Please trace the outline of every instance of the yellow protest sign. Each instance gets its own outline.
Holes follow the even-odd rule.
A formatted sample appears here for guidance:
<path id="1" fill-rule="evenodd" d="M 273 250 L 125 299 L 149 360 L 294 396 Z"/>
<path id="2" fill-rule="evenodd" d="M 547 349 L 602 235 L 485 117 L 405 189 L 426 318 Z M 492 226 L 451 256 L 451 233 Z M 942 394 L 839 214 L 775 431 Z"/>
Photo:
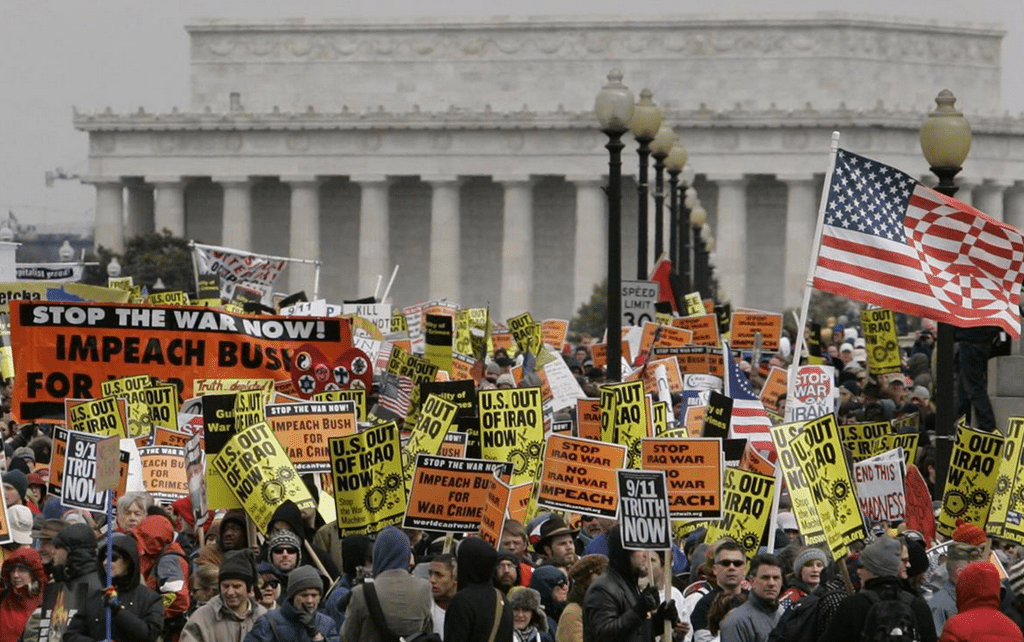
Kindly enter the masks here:
<path id="1" fill-rule="evenodd" d="M 649 424 L 652 428 L 653 436 L 661 436 L 668 432 L 668 404 L 663 401 L 653 401 L 651 395 L 646 395 L 646 408 L 648 415 Z"/>
<path id="2" fill-rule="evenodd" d="M 722 517 L 722 479 L 724 467 L 720 440 L 699 438 L 693 439 L 678 439 L 657 438 L 642 440 L 643 470 L 663 470 L 666 475 L 670 516 L 673 519 L 718 519 Z"/>
<path id="3" fill-rule="evenodd" d="M 705 314 L 706 309 L 700 293 L 695 291 L 684 295 L 684 299 L 686 310 L 686 316 L 695 316 Z"/>
<path id="4" fill-rule="evenodd" d="M 941 510 L 937 520 L 936 531 L 950 538 L 958 518 L 981 527 L 985 527 L 999 475 L 1004 438 L 1001 434 L 985 432 L 962 426 L 958 431 L 950 459 Z"/>
<path id="5" fill-rule="evenodd" d="M 770 432 L 778 455 L 777 460 L 783 472 L 790 495 L 792 510 L 799 526 L 805 545 L 821 547 L 828 545 L 811 491 L 789 444 L 791 440 L 803 430 L 804 422 L 797 422 L 772 426 Z"/>
<path id="6" fill-rule="evenodd" d="M 726 468 L 723 483 L 723 516 L 721 520 L 709 524 L 705 541 L 715 542 L 722 537 L 729 536 L 736 540 L 744 549 L 748 558 L 756 555 L 770 519 L 775 478 L 734 468 Z"/>
<path id="7" fill-rule="evenodd" d="M 149 293 L 147 297 L 147 303 L 155 305 L 182 306 L 189 306 L 190 302 L 188 294 L 182 291 L 167 291 L 165 292 L 157 292 Z"/>
<path id="8" fill-rule="evenodd" d="M 425 359 L 436 366 L 438 370 L 451 374 L 452 370 L 453 336 L 454 330 L 453 326 L 454 320 L 452 316 L 427 314 L 424 321 Z"/>
<path id="9" fill-rule="evenodd" d="M 154 428 L 160 427 L 176 431 L 178 427 L 178 420 L 177 416 L 179 408 L 177 387 L 173 384 L 166 384 L 152 385 L 142 390 L 142 397 L 148 409 L 150 419 Z"/>
<path id="10" fill-rule="evenodd" d="M 872 374 L 882 374 L 902 372 L 902 355 L 894 316 L 892 311 L 887 309 L 869 309 L 861 312 L 861 328 L 865 343 L 868 368 Z"/>
<path id="11" fill-rule="evenodd" d="M 542 346 L 543 337 L 540 324 L 534 322 L 531 314 L 527 311 L 520 314 L 507 320 L 509 328 L 521 353 L 522 352 L 529 352 L 535 355 L 539 353 Z"/>
<path id="12" fill-rule="evenodd" d="M 149 375 L 136 375 L 99 382 L 103 397 L 124 397 L 128 403 L 128 436 L 134 438 L 149 435 L 152 431 L 152 422 L 145 398 L 144 391 L 152 384 Z"/>
<path id="13" fill-rule="evenodd" d="M 880 438 L 890 434 L 891 426 L 888 421 L 873 422 L 839 425 L 840 437 L 843 444 L 850 450 L 852 459 L 855 463 L 871 457 L 885 450 L 875 450 L 881 445 Z"/>
<path id="14" fill-rule="evenodd" d="M 466 308 L 458 311 L 455 318 L 456 325 L 455 336 L 455 352 L 470 356 L 476 359 L 483 359 L 487 351 L 486 342 L 488 337 L 489 323 L 488 308 Z"/>
<path id="15" fill-rule="evenodd" d="M 557 511 L 570 511 L 590 515 L 614 518 L 618 505 L 618 492 L 616 471 L 624 466 L 627 452 L 624 446 L 554 434 L 548 438 L 537 500 L 538 506 Z"/>
<path id="16" fill-rule="evenodd" d="M 338 528 L 342 537 L 354 534 L 374 534 L 388 525 L 400 525 L 406 508 L 406 496 L 403 477 L 399 430 L 396 422 L 387 422 L 346 437 L 337 437 L 329 440 L 332 474 L 336 505 Z"/>
<path id="17" fill-rule="evenodd" d="M 458 410 L 458 405 L 435 394 L 429 394 L 423 404 L 418 420 L 412 432 L 409 439 L 402 451 L 402 464 L 404 473 L 405 487 L 408 493 L 411 488 L 416 459 L 419 454 L 437 455 L 446 436 L 455 421 Z"/>
<path id="18" fill-rule="evenodd" d="M 231 393 L 255 389 L 262 390 L 268 398 L 274 391 L 274 379 L 243 379 L 221 378 L 198 378 L 193 381 L 193 390 L 196 397 L 208 394 Z"/>
<path id="19" fill-rule="evenodd" d="M 843 453 L 839 430 L 834 414 L 829 414 L 806 423 L 803 430 L 789 440 L 789 445 L 807 483 L 814 505 L 821 520 L 826 539 L 835 560 L 845 554 L 849 545 L 864 538 L 866 534 L 854 490 L 851 474 Z"/>
<path id="20" fill-rule="evenodd" d="M 239 432 L 251 426 L 265 421 L 264 394 L 259 390 L 246 390 L 238 392 L 235 396 L 234 409 L 235 430 Z"/>
<path id="21" fill-rule="evenodd" d="M 0 378 L 7 379 L 13 378 L 15 374 L 13 355 L 13 350 L 11 344 L 11 330 L 10 317 L 8 313 L 0 313 Z M 0 535 L 4 535 L 1 531 Z"/>
<path id="22" fill-rule="evenodd" d="M 106 397 L 93 400 L 84 400 L 66 399 L 65 404 L 68 428 L 77 431 L 108 436 L 128 437 L 127 401 L 122 398 Z"/>
<path id="23" fill-rule="evenodd" d="M 540 388 L 518 388 L 498 390 L 481 390 L 478 397 L 481 437 L 481 450 L 483 458 L 498 461 L 511 461 L 514 467 L 512 485 L 535 481 L 541 464 L 544 435 L 544 421 L 542 403 L 542 393 Z"/>
<path id="24" fill-rule="evenodd" d="M 1024 478 L 1018 474 L 1024 463 L 1024 417 L 1010 417 L 1008 421 L 999 469 L 999 475 L 985 531 L 994 537 L 1003 537 L 1024 544 L 1024 525 L 1021 520 L 1024 513 Z"/>
<path id="25" fill-rule="evenodd" d="M 10 312 L 10 302 L 20 300 L 30 301 L 63 300 L 68 300 L 68 295 L 72 295 L 72 300 L 119 303 L 127 302 L 130 295 L 129 291 L 107 287 L 68 282 L 64 283 L 30 282 L 18 281 L 16 282 L 0 282 L 0 312 L 6 314 Z"/>
<path id="26" fill-rule="evenodd" d="M 320 472 L 330 472 L 330 459 L 328 444 L 330 438 L 351 435 L 357 430 L 354 405 L 352 401 L 314 402 L 266 405 L 266 421 L 299 473 Z"/>
<path id="27" fill-rule="evenodd" d="M 315 502 L 271 430 L 266 424 L 256 424 L 235 434 L 213 458 L 215 468 L 239 502 L 261 531 L 266 532 L 274 512 L 281 503 L 290 499 L 302 510 L 315 508 Z"/>
<path id="28" fill-rule="evenodd" d="M 601 388 L 602 441 L 622 444 L 628 448 L 627 466 L 631 468 L 639 468 L 641 459 L 641 440 L 652 436 L 647 414 L 644 386 L 641 381 L 607 384 Z"/>
<path id="29" fill-rule="evenodd" d="M 367 411 L 366 390 L 362 388 L 354 388 L 350 389 L 345 389 L 326 391 L 313 395 L 314 400 L 331 402 L 348 401 L 352 401 L 355 405 L 356 417 L 358 421 L 366 421 Z"/>
<path id="30" fill-rule="evenodd" d="M 890 434 L 880 437 L 874 449 L 877 454 L 892 450 L 898 447 L 903 449 L 905 466 L 908 467 L 916 462 L 916 459 L 920 435 L 916 433 L 910 433 Z"/>

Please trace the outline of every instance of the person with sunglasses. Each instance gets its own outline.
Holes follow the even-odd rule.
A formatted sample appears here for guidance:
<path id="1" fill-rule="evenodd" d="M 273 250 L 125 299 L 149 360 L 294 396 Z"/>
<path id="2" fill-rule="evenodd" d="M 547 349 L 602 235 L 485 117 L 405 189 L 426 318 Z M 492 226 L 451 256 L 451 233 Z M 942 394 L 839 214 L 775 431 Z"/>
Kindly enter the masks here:
<path id="1" fill-rule="evenodd" d="M 733 539 L 723 539 L 714 547 L 713 568 L 715 580 L 715 588 L 697 602 L 691 614 L 691 624 L 694 642 L 708 642 L 718 637 L 710 631 L 708 616 L 712 605 L 720 596 L 737 597 L 742 593 L 742 585 L 747 573 L 747 561 L 744 549 Z"/>
<path id="2" fill-rule="evenodd" d="M 97 642 L 107 639 L 107 612 L 111 615 L 111 638 L 119 642 L 150 642 L 162 634 L 164 617 L 163 601 L 158 593 L 145 586 L 141 581 L 137 543 L 132 536 L 118 533 L 113 535 L 112 542 L 113 553 L 110 568 L 107 567 L 106 546 L 101 546 L 98 553 L 99 576 L 101 588 L 90 594 L 85 600 L 84 607 L 75 613 L 63 638 L 63 642 Z"/>
<path id="3" fill-rule="evenodd" d="M 255 620 L 267 612 L 266 608 L 249 595 L 254 588 L 257 576 L 256 566 L 251 551 L 241 550 L 226 553 L 218 572 L 219 593 L 198 609 L 190 616 L 182 631 L 180 642 L 214 642 L 243 639 L 253 627 Z"/>
<path id="4" fill-rule="evenodd" d="M 555 566 L 545 565 L 535 569 L 530 580 L 530 587 L 538 592 L 542 606 L 548 621 L 548 629 L 553 639 L 557 634 L 557 624 L 568 601 L 569 585 L 569 579 L 560 568 Z"/>
<path id="5" fill-rule="evenodd" d="M 293 570 L 302 564 L 301 539 L 290 530 L 281 530 L 273 533 L 266 542 L 267 560 L 282 581 L 282 593 L 287 591 L 287 575 Z"/>
<path id="6" fill-rule="evenodd" d="M 278 601 L 282 592 L 280 577 L 275 568 L 267 562 L 259 562 L 257 566 L 258 579 L 257 583 L 259 591 L 257 595 L 257 601 L 269 610 L 279 607 Z"/>

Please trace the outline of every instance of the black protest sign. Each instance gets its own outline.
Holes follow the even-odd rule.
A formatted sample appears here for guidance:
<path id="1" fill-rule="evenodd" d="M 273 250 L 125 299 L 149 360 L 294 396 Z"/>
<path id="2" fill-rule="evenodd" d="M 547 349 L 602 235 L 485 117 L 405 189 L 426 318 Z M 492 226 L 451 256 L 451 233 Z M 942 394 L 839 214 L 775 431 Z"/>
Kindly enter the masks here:
<path id="1" fill-rule="evenodd" d="M 97 444 L 104 436 L 70 430 L 67 433 L 66 454 L 64 460 L 61 487 L 61 503 L 66 507 L 102 512 L 106 510 L 108 493 L 113 492 L 97 490 L 98 465 L 97 460 Z M 120 459 L 125 475 L 129 456 L 128 452 L 121 452 Z"/>
<path id="2" fill-rule="evenodd" d="M 618 470 L 617 474 L 619 486 L 619 524 L 623 547 L 631 550 L 656 549 L 669 549 L 672 545 L 672 531 L 670 523 L 665 471 Z"/>

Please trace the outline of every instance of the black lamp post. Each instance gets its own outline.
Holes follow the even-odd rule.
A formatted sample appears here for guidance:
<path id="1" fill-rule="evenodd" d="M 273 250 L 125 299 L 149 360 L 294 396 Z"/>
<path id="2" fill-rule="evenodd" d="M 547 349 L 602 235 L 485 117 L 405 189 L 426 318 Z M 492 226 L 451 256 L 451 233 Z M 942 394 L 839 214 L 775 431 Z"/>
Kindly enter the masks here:
<path id="1" fill-rule="evenodd" d="M 951 91 L 943 89 L 935 99 L 937 106 L 928 116 L 921 128 L 920 137 L 923 155 L 929 164 L 931 170 L 940 180 L 935 190 L 952 198 L 959 189 L 953 178 L 960 172 L 970 150 L 972 135 L 970 124 L 954 106 L 956 98 Z M 936 381 L 935 386 L 936 409 L 935 418 L 936 446 L 936 479 L 934 499 L 942 499 L 956 432 L 956 407 L 954 379 L 954 349 L 955 339 L 953 326 L 939 322 L 936 341 L 935 356 Z"/>
<path id="2" fill-rule="evenodd" d="M 655 188 L 655 230 L 654 247 L 655 261 L 659 261 L 664 250 L 664 180 L 665 160 L 678 138 L 673 129 L 663 122 L 658 132 L 651 144 L 651 154 L 655 160 L 654 166 L 656 183 Z M 648 278 L 645 274 L 642 278 Z"/>
<path id="3" fill-rule="evenodd" d="M 608 227 L 607 232 L 608 254 L 607 279 L 607 321 L 606 336 L 607 352 L 606 379 L 614 382 L 621 381 L 621 343 L 620 338 L 621 312 L 621 153 L 624 146 L 620 138 L 629 128 L 634 109 L 633 96 L 622 82 L 622 71 L 614 68 L 607 76 L 608 82 L 597 95 L 594 110 L 602 131 L 608 137 L 609 165 L 608 185 L 606 191 L 608 202 Z"/>
<path id="4" fill-rule="evenodd" d="M 704 241 L 705 230 L 707 221 L 707 213 L 698 199 L 697 199 L 691 210 L 689 221 L 693 236 L 694 289 L 699 292 L 702 299 L 707 299 L 710 295 L 708 268 L 708 259 Z"/>
<path id="5" fill-rule="evenodd" d="M 682 283 L 683 291 L 676 294 L 680 297 L 689 291 L 689 270 L 688 261 L 684 262 L 680 261 L 680 233 L 682 202 L 680 198 L 679 179 L 687 160 L 687 151 L 681 142 L 677 142 L 671 149 L 665 160 L 665 164 L 669 175 L 669 193 L 670 197 L 669 208 L 669 258 L 672 263 L 674 272 L 679 276 Z"/>
<path id="6" fill-rule="evenodd" d="M 635 104 L 629 128 L 638 143 L 639 169 L 638 178 L 638 227 L 637 280 L 646 280 L 648 267 L 647 252 L 649 199 L 648 170 L 651 144 L 658 132 L 662 122 L 662 113 L 652 100 L 652 92 L 646 88 L 640 92 L 640 100 Z"/>

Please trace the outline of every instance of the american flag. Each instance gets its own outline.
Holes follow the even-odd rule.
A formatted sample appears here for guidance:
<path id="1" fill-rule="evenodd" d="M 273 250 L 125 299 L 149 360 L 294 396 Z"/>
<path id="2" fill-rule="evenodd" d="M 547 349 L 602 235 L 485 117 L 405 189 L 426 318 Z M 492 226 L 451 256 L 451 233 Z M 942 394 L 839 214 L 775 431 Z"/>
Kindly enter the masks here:
<path id="1" fill-rule="evenodd" d="M 412 378 L 392 373 L 385 372 L 382 379 L 378 402 L 378 406 L 400 419 L 404 419 L 408 413 L 413 385 Z"/>
<path id="2" fill-rule="evenodd" d="M 723 341 L 723 356 L 725 376 L 724 381 L 724 394 L 733 400 L 728 436 L 730 438 L 746 438 L 754 449 L 766 455 L 771 461 L 775 462 L 776 452 L 770 433 L 771 421 L 762 403 L 754 392 L 752 386 L 734 358 L 727 342 Z"/>
<path id="3" fill-rule="evenodd" d="M 1024 241 L 1021 232 L 963 203 L 932 190 L 897 169 L 840 149 L 837 155 L 826 202 L 821 244 L 814 276 L 814 288 L 960 327 L 999 326 L 1016 337 L 1020 335 L 1019 307 Z"/>

